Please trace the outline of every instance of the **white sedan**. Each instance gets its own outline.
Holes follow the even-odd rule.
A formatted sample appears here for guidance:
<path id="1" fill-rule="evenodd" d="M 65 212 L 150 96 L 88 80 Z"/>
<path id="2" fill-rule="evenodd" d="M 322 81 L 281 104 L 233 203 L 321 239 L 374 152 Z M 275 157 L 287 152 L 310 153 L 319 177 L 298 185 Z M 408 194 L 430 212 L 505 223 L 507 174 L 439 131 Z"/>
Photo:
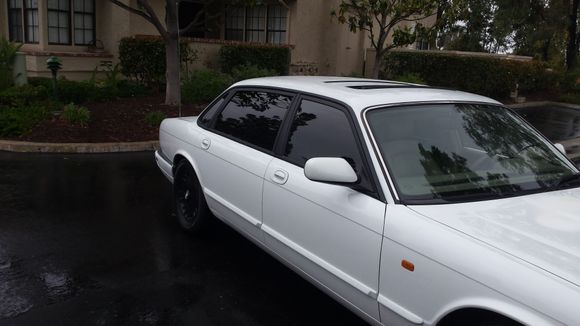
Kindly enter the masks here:
<path id="1" fill-rule="evenodd" d="M 580 172 L 562 151 L 514 113 L 494 100 L 472 94 L 397 82 L 331 77 L 277 77 L 247 80 L 234 85 L 216 99 L 199 117 L 164 119 L 160 129 L 160 150 L 155 153 L 157 164 L 168 179 L 173 182 L 177 216 L 183 229 L 198 232 L 210 216 L 219 218 L 370 323 L 380 325 L 580 325 Z"/>

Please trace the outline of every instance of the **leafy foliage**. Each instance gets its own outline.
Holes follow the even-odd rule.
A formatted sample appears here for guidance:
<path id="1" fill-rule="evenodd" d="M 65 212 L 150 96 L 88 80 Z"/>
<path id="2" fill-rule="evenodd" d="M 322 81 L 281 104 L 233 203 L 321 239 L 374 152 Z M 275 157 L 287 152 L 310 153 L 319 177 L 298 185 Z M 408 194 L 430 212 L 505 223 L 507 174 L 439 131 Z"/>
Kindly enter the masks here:
<path id="1" fill-rule="evenodd" d="M 165 82 L 166 64 L 166 53 L 165 44 L 162 39 L 152 38 L 138 38 L 128 37 L 121 40 L 119 47 L 120 72 L 126 76 L 138 82 L 150 87 L 154 86 L 159 87 Z M 184 42 L 181 47 L 181 62 L 187 66 L 198 58 L 197 50 L 191 48 Z"/>
<path id="2" fill-rule="evenodd" d="M 37 124 L 47 118 L 50 113 L 46 107 L 38 104 L 33 104 L 29 105 L 22 105 L 14 107 L 9 107 L 0 105 L 0 137 L 10 137 L 19 136 L 27 133 Z"/>
<path id="3" fill-rule="evenodd" d="M 429 33 L 428 29 L 423 26 L 420 21 L 437 11 L 438 0 L 408 0 L 404 1 L 394 0 L 342 0 L 338 7 L 338 11 L 331 12 L 331 15 L 337 18 L 339 23 L 346 24 L 352 32 L 363 31 L 368 32 L 371 43 L 376 52 L 375 66 L 373 69 L 373 77 L 378 77 L 378 73 L 381 62 L 381 58 L 390 50 L 394 48 L 414 43 L 417 37 L 425 36 Z M 412 29 L 402 22 L 415 22 L 416 26 Z M 388 43 L 387 38 L 392 32 L 392 42 Z"/>
<path id="4" fill-rule="evenodd" d="M 158 111 L 151 111 L 153 112 L 148 112 L 145 116 L 145 121 L 150 125 L 153 127 L 158 127 L 161 123 L 167 116 L 164 112 Z"/>
<path id="5" fill-rule="evenodd" d="M 90 112 L 87 108 L 80 106 L 74 104 L 74 103 L 70 103 L 65 105 L 62 113 L 62 117 L 69 123 L 75 125 L 86 126 L 90 119 Z"/>
<path id="6" fill-rule="evenodd" d="M 484 57 L 473 57 L 459 56 L 439 53 L 413 52 L 398 51 L 389 53 L 386 58 L 386 78 L 408 74 L 416 74 L 421 76 L 427 84 L 432 86 L 447 87 L 485 95 L 498 99 L 504 99 L 508 97 L 510 91 L 514 90 L 518 83 L 520 92 L 527 93 L 542 91 L 557 91 L 562 76 L 561 72 L 549 70 L 546 64 L 537 61 L 523 62 Z"/>
<path id="7" fill-rule="evenodd" d="M 228 75 L 210 70 L 198 70 L 193 72 L 191 77 L 183 83 L 182 90 L 182 97 L 185 102 L 192 102 L 211 101 L 231 85 L 233 82 L 232 78 Z"/>
<path id="8" fill-rule="evenodd" d="M 20 48 L 21 48 L 22 44 L 17 44 L 10 42 L 4 38 L 0 38 L 0 91 L 5 89 L 9 87 L 13 84 L 13 66 L 16 55 Z"/>
<path id="9" fill-rule="evenodd" d="M 425 84 L 425 82 L 422 78 L 418 73 L 405 73 L 405 74 L 391 77 L 393 80 L 407 83 L 420 84 Z"/>
<path id="10" fill-rule="evenodd" d="M 287 75 L 289 70 L 290 58 L 290 49 L 284 46 L 268 45 L 257 45 L 242 44 L 238 45 L 226 45 L 222 46 L 219 53 L 222 72 L 231 74 L 235 67 L 245 66 L 255 66 L 262 69 L 273 70 L 278 75 Z"/>
<path id="11" fill-rule="evenodd" d="M 36 86 L 30 85 L 17 86 L 19 87 L 14 86 L 0 92 L 0 105 L 4 105 L 9 107 L 26 106 L 30 105 L 34 103 L 46 100 L 48 96 L 48 89 L 44 86 L 40 85 Z"/>
<path id="12" fill-rule="evenodd" d="M 120 41 L 119 48 L 119 58 L 121 66 L 121 72 L 126 76 L 132 79 L 150 86 L 159 86 L 164 80 L 166 66 L 165 59 L 165 45 L 162 40 L 152 39 L 124 38 Z"/>
<path id="13" fill-rule="evenodd" d="M 232 76 L 235 82 L 247 79 L 256 78 L 262 77 L 275 76 L 279 75 L 277 71 L 270 69 L 261 68 L 256 65 L 245 64 L 240 66 L 232 68 Z"/>

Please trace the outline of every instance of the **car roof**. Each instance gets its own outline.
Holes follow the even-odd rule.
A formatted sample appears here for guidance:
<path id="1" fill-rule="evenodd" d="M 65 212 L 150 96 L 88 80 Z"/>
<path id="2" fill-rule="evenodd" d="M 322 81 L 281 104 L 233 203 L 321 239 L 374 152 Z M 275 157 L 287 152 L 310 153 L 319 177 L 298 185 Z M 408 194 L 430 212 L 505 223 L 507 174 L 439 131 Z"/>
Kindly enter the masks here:
<path id="1" fill-rule="evenodd" d="M 291 90 L 318 95 L 338 100 L 350 106 L 353 110 L 358 111 L 371 106 L 418 102 L 480 102 L 494 104 L 501 104 L 493 99 L 478 95 L 459 91 L 401 82 L 360 78 L 340 77 L 298 76 L 282 76 L 278 77 L 269 77 L 250 79 L 236 83 L 232 87 L 240 86 L 251 87 L 271 87 Z"/>

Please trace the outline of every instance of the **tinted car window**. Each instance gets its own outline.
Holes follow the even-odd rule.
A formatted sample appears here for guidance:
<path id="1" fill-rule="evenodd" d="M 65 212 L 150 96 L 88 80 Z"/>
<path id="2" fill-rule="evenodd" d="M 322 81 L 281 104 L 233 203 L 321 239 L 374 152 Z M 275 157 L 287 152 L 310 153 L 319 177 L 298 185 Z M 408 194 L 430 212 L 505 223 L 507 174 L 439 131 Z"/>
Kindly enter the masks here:
<path id="1" fill-rule="evenodd" d="M 356 139 L 346 114 L 342 110 L 323 104 L 307 100 L 303 100 L 300 104 L 290 130 L 290 134 L 285 149 L 285 155 L 290 161 L 303 167 L 308 159 L 315 157 L 341 157 L 347 160 L 353 167 L 361 179 L 359 185 L 363 189 L 369 192 L 374 192 L 368 173 L 364 166 Z"/>
<path id="2" fill-rule="evenodd" d="M 200 118 L 199 123 L 204 126 L 208 127 L 210 122 L 213 118 L 221 106 L 225 99 L 225 97 L 223 97 L 216 101 L 202 113 L 202 115 Z"/>
<path id="3" fill-rule="evenodd" d="M 253 91 L 242 91 L 235 94 L 218 117 L 215 126 L 216 130 L 246 142 L 267 150 L 272 150 L 274 145 L 277 134 L 285 114 L 291 102 L 291 97 L 279 94 Z"/>

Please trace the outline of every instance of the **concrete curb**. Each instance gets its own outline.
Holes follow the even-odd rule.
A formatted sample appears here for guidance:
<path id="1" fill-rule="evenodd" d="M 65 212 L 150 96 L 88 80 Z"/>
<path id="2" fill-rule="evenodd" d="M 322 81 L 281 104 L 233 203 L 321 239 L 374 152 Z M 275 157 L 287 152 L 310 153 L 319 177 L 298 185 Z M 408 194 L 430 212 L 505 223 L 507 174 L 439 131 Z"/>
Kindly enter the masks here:
<path id="1" fill-rule="evenodd" d="M 127 152 L 152 151 L 159 148 L 159 141 L 130 142 L 104 143 L 51 143 L 29 142 L 4 140 L 0 140 L 0 151 L 31 153 L 106 153 Z"/>

